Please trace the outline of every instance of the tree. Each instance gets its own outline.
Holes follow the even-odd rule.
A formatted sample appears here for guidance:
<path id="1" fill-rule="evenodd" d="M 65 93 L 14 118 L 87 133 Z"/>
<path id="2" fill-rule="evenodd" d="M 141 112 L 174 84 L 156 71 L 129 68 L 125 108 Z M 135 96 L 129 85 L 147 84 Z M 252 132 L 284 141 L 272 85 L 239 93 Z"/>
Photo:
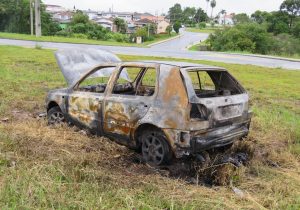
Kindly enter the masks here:
<path id="1" fill-rule="evenodd" d="M 186 7 L 183 11 L 183 15 L 182 20 L 181 22 L 185 24 L 191 25 L 195 23 L 196 8 L 194 7 Z"/>
<path id="2" fill-rule="evenodd" d="M 75 14 L 73 16 L 71 23 L 71 25 L 75 25 L 81 23 L 81 24 L 85 24 L 89 23 L 89 17 L 81 11 L 77 10 Z"/>
<path id="3" fill-rule="evenodd" d="M 176 21 L 173 26 L 174 31 L 178 34 L 179 34 L 179 31 L 181 27 L 181 23 L 178 21 Z"/>
<path id="4" fill-rule="evenodd" d="M 212 0 L 210 4 L 212 9 L 211 14 L 211 20 L 213 17 L 213 11 L 216 6 L 216 0 Z"/>
<path id="5" fill-rule="evenodd" d="M 236 14 L 233 16 L 233 20 L 234 24 L 241 24 L 250 22 L 250 20 L 249 16 L 245 13 L 239 13 L 241 14 Z"/>
<path id="6" fill-rule="evenodd" d="M 251 15 L 252 20 L 259 24 L 261 24 L 265 22 L 266 22 L 267 19 L 271 14 L 267 12 L 258 10 L 256 12 Z"/>
<path id="7" fill-rule="evenodd" d="M 117 32 L 125 34 L 127 30 L 127 26 L 125 21 L 123 19 L 119 18 L 115 18 L 114 20 L 114 24 L 115 24 L 117 28 Z"/>
<path id="8" fill-rule="evenodd" d="M 296 38 L 300 38 L 300 21 L 298 21 L 295 25 L 294 23 L 294 27 L 292 29 L 292 33 Z"/>
<path id="9" fill-rule="evenodd" d="M 226 10 L 222 9 L 224 10 L 219 11 L 221 12 L 219 13 L 223 15 L 223 23 L 225 26 L 226 22 L 226 14 L 227 14 Z"/>
<path id="10" fill-rule="evenodd" d="M 208 18 L 207 13 L 206 14 L 202 8 L 198 8 L 194 17 L 195 21 L 198 23 L 202 22 L 206 22 Z"/>
<path id="11" fill-rule="evenodd" d="M 167 25 L 166 31 L 171 37 L 171 33 L 173 29 L 171 25 L 169 25 L 168 27 Z"/>
<path id="12" fill-rule="evenodd" d="M 275 34 L 276 35 L 282 33 L 290 33 L 289 22 L 289 16 L 287 12 L 282 11 L 279 11 L 275 12 L 271 12 L 269 16 L 266 18 L 267 24 L 267 28 L 268 32 L 271 32 Z"/>
<path id="13" fill-rule="evenodd" d="M 30 1 L 28 0 L 0 0 L 0 31 L 15 33 L 21 33 L 30 34 L 30 13 L 29 9 Z M 50 15 L 45 12 L 45 6 L 41 3 L 41 14 L 42 30 L 44 35 L 53 35 L 59 29 L 57 23 L 53 21 Z"/>
<path id="14" fill-rule="evenodd" d="M 206 9 L 206 14 L 208 14 L 208 8 L 210 0 L 206 0 L 207 4 Z"/>
<path id="15" fill-rule="evenodd" d="M 298 14 L 299 16 L 300 14 L 300 0 L 286 0 L 281 4 L 280 9 L 282 11 L 286 11 L 289 15 L 290 19 L 289 24 L 289 28 L 291 29 L 293 25 L 294 20 Z"/>
<path id="16" fill-rule="evenodd" d="M 181 5 L 177 3 L 178 4 L 176 4 L 172 7 L 169 9 L 168 15 L 170 19 L 171 23 L 175 23 L 176 21 L 180 21 L 181 23 L 182 19 L 182 15 L 183 13 Z"/>

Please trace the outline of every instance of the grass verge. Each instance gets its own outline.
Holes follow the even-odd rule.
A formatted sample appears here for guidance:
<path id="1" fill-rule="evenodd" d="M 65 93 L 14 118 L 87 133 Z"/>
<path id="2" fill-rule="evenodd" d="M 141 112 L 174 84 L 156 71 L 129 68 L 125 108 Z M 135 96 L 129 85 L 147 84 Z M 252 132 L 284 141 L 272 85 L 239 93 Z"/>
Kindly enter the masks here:
<path id="1" fill-rule="evenodd" d="M 186 31 L 190 32 L 201 33 L 214 33 L 217 28 L 202 28 L 204 29 L 196 28 L 186 28 Z"/>
<path id="2" fill-rule="evenodd" d="M 44 42 L 53 42 L 66 43 L 87 44 L 103 45 L 116 46 L 126 46 L 143 47 L 147 47 L 147 45 L 153 44 L 153 43 L 165 40 L 173 37 L 177 35 L 173 32 L 170 37 L 168 34 L 163 34 L 159 35 L 152 41 L 148 41 L 141 44 L 129 43 L 113 41 L 107 41 L 91 40 L 87 39 L 71 38 L 66 37 L 50 36 L 45 36 L 37 37 L 25 34 L 6 33 L 0 32 L 0 38 L 11 39 L 22 40 L 26 40 Z"/>
<path id="3" fill-rule="evenodd" d="M 46 126 L 45 121 L 33 118 L 40 111 L 44 111 L 44 98 L 48 90 L 65 86 L 63 78 L 57 66 L 51 50 L 30 49 L 15 47 L 0 46 L 0 181 L 0 209 L 7 209 L 168 209 L 299 209 L 300 203 L 300 72 L 266 68 L 248 65 L 240 65 L 228 64 L 206 61 L 190 61 L 193 62 L 226 67 L 249 91 L 251 96 L 251 104 L 254 114 L 251 132 L 247 141 L 254 149 L 254 158 L 248 167 L 242 168 L 240 174 L 233 178 L 235 186 L 242 190 L 243 196 L 235 194 L 230 187 L 210 187 L 190 185 L 183 181 L 164 176 L 144 165 L 136 164 L 134 160 L 135 153 L 104 138 L 91 137 L 79 132 L 74 128 L 65 127 L 51 128 Z M 167 60 L 166 58 L 119 55 L 124 60 Z"/>

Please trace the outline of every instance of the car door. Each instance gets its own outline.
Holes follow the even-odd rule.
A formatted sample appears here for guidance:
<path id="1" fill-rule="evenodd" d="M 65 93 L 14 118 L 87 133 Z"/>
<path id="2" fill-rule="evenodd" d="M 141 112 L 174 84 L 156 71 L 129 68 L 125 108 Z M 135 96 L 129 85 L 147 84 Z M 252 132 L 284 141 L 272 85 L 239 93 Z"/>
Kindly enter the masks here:
<path id="1" fill-rule="evenodd" d="M 67 108 L 67 112 L 69 117 L 72 122 L 78 126 L 89 129 L 94 133 L 101 135 L 103 134 L 102 127 L 102 106 L 105 94 L 105 91 L 109 80 L 115 69 L 115 67 L 103 67 L 94 72 L 92 72 L 85 77 L 72 89 L 68 96 L 66 100 Z"/>
<path id="2" fill-rule="evenodd" d="M 147 74 L 145 73 L 150 71 L 149 68 L 126 67 L 122 66 L 120 69 L 119 75 L 126 68 L 128 75 L 135 79 L 131 81 L 120 82 L 119 78 L 117 77 L 114 84 L 112 89 L 105 99 L 104 104 L 103 117 L 104 115 L 104 125 L 103 129 L 106 134 L 123 139 L 128 140 L 130 136 L 132 130 L 135 126 L 138 121 L 145 116 L 147 112 L 152 105 L 155 97 L 156 77 L 156 68 L 151 68 L 155 83 L 151 91 L 143 90 L 145 91 L 137 91 L 144 88 L 140 88 L 144 77 Z M 131 89 L 126 87 L 130 87 L 131 83 Z M 124 89 L 122 90 L 122 84 Z"/>

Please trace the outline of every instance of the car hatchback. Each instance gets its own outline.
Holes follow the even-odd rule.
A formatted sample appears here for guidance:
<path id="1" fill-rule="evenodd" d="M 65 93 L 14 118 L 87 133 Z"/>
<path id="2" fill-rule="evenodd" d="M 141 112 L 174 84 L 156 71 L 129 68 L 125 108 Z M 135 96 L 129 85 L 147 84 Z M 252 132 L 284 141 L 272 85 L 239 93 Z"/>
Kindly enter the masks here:
<path id="1" fill-rule="evenodd" d="M 222 68 L 189 63 L 166 61 L 153 61 L 123 62 L 116 56 L 105 51 L 88 49 L 84 50 L 56 51 L 56 58 L 69 87 L 64 89 L 53 90 L 48 93 L 46 104 L 49 125 L 66 121 L 89 130 L 96 135 L 109 137 L 119 143 L 141 151 L 145 161 L 155 165 L 167 164 L 174 158 L 180 158 L 185 155 L 194 155 L 217 148 L 228 146 L 248 135 L 251 118 L 251 113 L 249 109 L 249 97 L 246 91 L 230 73 Z"/>

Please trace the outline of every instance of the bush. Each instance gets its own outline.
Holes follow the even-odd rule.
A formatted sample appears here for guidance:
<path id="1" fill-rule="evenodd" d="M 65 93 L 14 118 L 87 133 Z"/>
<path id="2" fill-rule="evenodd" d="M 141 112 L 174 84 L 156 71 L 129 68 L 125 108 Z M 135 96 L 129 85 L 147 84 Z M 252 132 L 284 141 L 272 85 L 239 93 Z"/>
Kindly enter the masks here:
<path id="1" fill-rule="evenodd" d="M 57 31 L 56 36 L 68 37 L 72 36 L 71 35 L 70 31 L 66 30 L 62 30 L 58 32 Z"/>
<path id="2" fill-rule="evenodd" d="M 254 52 L 255 50 L 255 43 L 251 41 L 252 40 L 248 38 L 246 33 L 236 28 L 227 28 L 224 30 L 220 30 L 216 31 L 216 33 L 212 35 L 210 35 L 208 42 L 210 43 L 211 47 L 212 50 L 221 51 L 241 51 Z"/>
<path id="3" fill-rule="evenodd" d="M 178 34 L 181 27 L 181 23 L 177 21 L 176 23 L 175 21 L 175 24 L 173 26 L 174 31 Z"/>
<path id="4" fill-rule="evenodd" d="M 274 44 L 272 50 L 272 54 L 281 55 L 289 55 L 300 54 L 300 40 L 291 36 L 292 35 L 286 34 L 280 34 L 275 37 L 274 38 Z"/>
<path id="5" fill-rule="evenodd" d="M 298 21 L 294 26 L 292 29 L 292 32 L 293 36 L 297 37 L 295 38 L 300 38 L 300 21 Z"/>
<path id="6" fill-rule="evenodd" d="M 124 35 L 120 33 L 114 33 L 113 35 L 113 39 L 118 42 L 127 42 L 127 38 L 126 35 Z"/>
<path id="7" fill-rule="evenodd" d="M 273 42 L 271 35 L 267 33 L 266 28 L 256 23 L 250 23 L 248 24 L 241 24 L 231 28 L 229 27 L 222 30 L 218 30 L 215 34 L 210 35 L 208 41 L 210 44 L 212 49 L 218 51 L 245 51 L 254 53 L 267 54 L 271 50 Z"/>
<path id="8" fill-rule="evenodd" d="M 202 23 L 199 23 L 198 27 L 201 29 L 206 28 L 206 23 L 204 22 L 200 22 Z"/>

